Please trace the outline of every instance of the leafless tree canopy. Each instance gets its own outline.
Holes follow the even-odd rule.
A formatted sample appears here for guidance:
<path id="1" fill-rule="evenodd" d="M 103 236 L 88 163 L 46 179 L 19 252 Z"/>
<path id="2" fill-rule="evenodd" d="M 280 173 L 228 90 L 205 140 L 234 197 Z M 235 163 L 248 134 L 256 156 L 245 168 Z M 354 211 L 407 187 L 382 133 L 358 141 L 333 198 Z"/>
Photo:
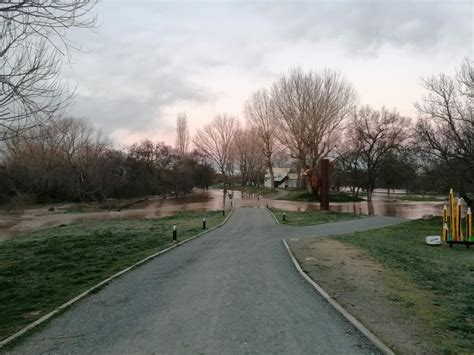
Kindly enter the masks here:
<path id="1" fill-rule="evenodd" d="M 244 129 L 240 129 L 235 133 L 234 144 L 236 160 L 240 171 L 241 183 L 242 186 L 251 185 L 259 186 L 261 179 L 264 174 L 264 158 L 261 149 L 260 139 L 261 138 L 257 131 L 251 127 Z"/>
<path id="2" fill-rule="evenodd" d="M 263 89 L 251 95 L 245 105 L 245 115 L 248 123 L 255 136 L 255 144 L 259 150 L 264 160 L 265 165 L 269 172 L 271 183 L 271 189 L 274 190 L 274 177 L 273 170 L 274 156 L 279 150 L 276 133 L 276 123 L 272 99 L 269 93 L 264 89 Z"/>
<path id="3" fill-rule="evenodd" d="M 201 152 L 213 161 L 218 171 L 222 174 L 224 181 L 224 190 L 226 190 L 228 173 L 232 168 L 234 149 L 233 145 L 235 135 L 239 128 L 238 120 L 234 117 L 226 114 L 220 114 L 215 117 L 213 121 L 202 129 L 198 130 L 193 141 L 194 144 L 197 150 Z"/>
<path id="4" fill-rule="evenodd" d="M 0 160 L 0 202 L 11 200 L 20 202 L 77 201 L 105 201 L 109 198 L 134 197 L 159 194 L 165 197 L 171 193 L 175 195 L 189 193 L 194 186 L 208 187 L 213 178 L 212 169 L 207 161 L 195 151 L 183 157 L 179 157 L 170 146 L 159 142 L 155 143 L 147 140 L 134 144 L 126 150 L 117 150 L 112 147 L 109 141 L 105 138 L 86 121 L 69 118 L 58 119 L 54 118 L 45 125 L 33 128 L 25 134 L 3 142 L 3 153 Z"/>
<path id="5" fill-rule="evenodd" d="M 177 117 L 176 124 L 177 124 L 176 131 L 177 136 L 176 137 L 176 148 L 180 156 L 184 156 L 187 153 L 189 144 L 189 137 L 188 122 L 187 117 L 185 113 L 179 113 Z"/>
<path id="6" fill-rule="evenodd" d="M 69 56 L 72 45 L 66 38 L 66 30 L 72 27 L 90 27 L 94 25 L 96 19 L 90 13 L 97 0 L 31 0 L 27 1 L 17 0 L 1 1 L 0 11 L 0 141 L 4 141 L 12 138 L 25 131 L 43 123 L 49 119 L 65 105 L 70 97 L 67 87 L 59 78 L 61 63 L 64 56 Z"/>
<path id="7" fill-rule="evenodd" d="M 410 123 L 409 119 L 400 115 L 394 111 L 389 111 L 383 107 L 381 110 L 374 110 L 368 106 L 364 106 L 353 113 L 350 124 L 347 129 L 345 145 L 347 145 L 347 149 L 346 154 L 349 159 L 348 163 L 360 165 L 366 176 L 365 178 L 369 202 L 371 200 L 373 189 L 374 191 L 378 171 L 384 159 L 392 152 L 402 149 L 402 145 L 410 138 Z"/>
<path id="8" fill-rule="evenodd" d="M 6 142 L 6 157 L 5 162 L 9 175 L 12 179 L 12 185 L 24 193 L 37 193 L 42 199 L 44 194 L 48 194 L 51 199 L 60 196 L 67 197 L 72 200 L 89 200 L 102 199 L 104 195 L 99 172 L 103 163 L 102 157 L 108 148 L 108 142 L 100 133 L 94 130 L 88 122 L 69 118 L 51 120 L 49 125 L 34 128 L 28 132 L 28 136 L 24 135 L 13 138 Z"/>
<path id="9" fill-rule="evenodd" d="M 302 166 L 316 167 L 320 158 L 330 153 L 336 145 L 342 122 L 350 113 L 356 99 L 356 94 L 351 84 L 346 81 L 340 74 L 328 69 L 321 72 L 304 72 L 300 69 L 294 69 L 287 75 L 282 76 L 272 87 L 272 95 L 278 128 L 278 136 L 281 142 L 290 149 L 293 157 L 299 160 Z"/>
<path id="10" fill-rule="evenodd" d="M 457 181 L 456 187 L 470 205 L 473 199 L 466 194 L 474 188 L 474 116 L 473 112 L 474 72 L 472 61 L 466 58 L 463 62 L 455 78 L 442 74 L 427 78 L 423 81 L 426 92 L 422 102 L 415 104 L 420 115 L 420 119 L 417 125 L 417 131 L 419 138 L 419 149 L 426 153 L 426 157 L 436 163 L 445 165 L 446 170 L 456 175 L 448 179 L 453 183 Z"/>

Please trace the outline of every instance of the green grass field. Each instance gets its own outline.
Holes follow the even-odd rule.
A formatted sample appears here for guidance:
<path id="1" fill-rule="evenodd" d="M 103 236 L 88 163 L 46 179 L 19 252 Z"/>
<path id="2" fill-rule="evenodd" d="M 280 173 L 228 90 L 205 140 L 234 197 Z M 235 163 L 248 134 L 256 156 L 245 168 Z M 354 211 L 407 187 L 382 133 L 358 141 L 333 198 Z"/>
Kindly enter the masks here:
<path id="1" fill-rule="evenodd" d="M 359 218 L 364 216 L 348 213 L 341 213 L 329 211 L 286 211 L 280 209 L 274 208 L 270 208 L 270 209 L 281 224 L 286 224 L 296 226 L 301 226 L 318 224 L 334 222 L 344 220 Z M 283 214 L 286 212 L 286 221 L 283 221 Z"/>
<path id="2" fill-rule="evenodd" d="M 211 228 L 223 221 L 222 211 L 197 213 L 179 213 L 173 216 L 156 219 L 130 220 L 101 220 L 75 223 L 66 226 L 43 229 L 34 233 L 8 241 L 0 242 L 0 339 L 4 338 L 37 319 L 102 280 L 152 254 L 172 245 L 172 225 L 176 224 L 178 228 L 178 240 L 182 241 L 202 231 L 202 217 L 207 217 L 207 227 Z"/>
<path id="3" fill-rule="evenodd" d="M 474 353 L 474 248 L 468 249 L 462 245 L 455 245 L 451 251 L 446 245 L 436 247 L 424 245 L 424 236 L 440 234 L 441 218 L 430 221 L 416 220 L 393 226 L 365 232 L 359 232 L 348 235 L 334 237 L 338 240 L 354 245 L 364 250 L 377 260 L 389 268 L 398 272 L 404 277 L 409 278 L 419 288 L 407 290 L 400 294 L 401 298 L 429 328 L 431 334 L 430 339 L 434 342 L 441 353 Z M 427 308 L 426 292 L 432 293 L 432 300 Z"/>
<path id="4" fill-rule="evenodd" d="M 438 202 L 447 201 L 449 197 L 445 196 L 441 196 L 423 195 L 411 195 L 407 194 L 409 195 L 394 195 L 395 198 L 403 201 L 407 201 L 428 202 Z"/>

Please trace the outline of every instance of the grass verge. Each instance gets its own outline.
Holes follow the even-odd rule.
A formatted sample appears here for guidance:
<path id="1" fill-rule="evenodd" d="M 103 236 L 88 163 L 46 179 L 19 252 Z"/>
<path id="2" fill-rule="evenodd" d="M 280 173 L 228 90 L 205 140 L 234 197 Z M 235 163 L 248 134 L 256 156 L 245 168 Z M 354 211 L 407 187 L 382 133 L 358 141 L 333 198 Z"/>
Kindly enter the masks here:
<path id="1" fill-rule="evenodd" d="M 421 195 L 394 195 L 396 199 L 398 199 L 404 201 L 409 201 L 430 202 L 439 202 L 446 201 L 448 200 L 447 196 L 441 196 Z"/>
<path id="2" fill-rule="evenodd" d="M 263 187 L 247 186 L 235 186 L 237 187 L 233 187 L 234 191 L 241 191 L 245 193 L 256 194 L 267 197 L 270 197 L 275 194 L 275 191 L 270 191 L 272 190 Z"/>
<path id="3" fill-rule="evenodd" d="M 172 245 L 172 225 L 176 224 L 178 228 L 178 240 L 182 241 L 202 231 L 202 217 L 206 217 L 208 229 L 223 222 L 222 211 L 211 212 L 193 213 L 183 212 L 172 216 L 157 219 L 129 220 L 105 220 L 80 222 L 61 227 L 52 227 L 8 241 L 0 242 L 0 340 L 5 338 L 106 278 L 148 256 Z"/>
<path id="4" fill-rule="evenodd" d="M 363 216 L 359 215 L 350 213 L 342 213 L 330 211 L 287 211 L 275 208 L 268 208 L 273 212 L 275 216 L 281 224 L 285 224 L 289 225 L 300 226 L 320 224 L 352 219 L 360 218 Z M 286 211 L 286 217 L 284 222 L 283 220 L 283 216 Z"/>
<path id="5" fill-rule="evenodd" d="M 474 275 L 474 251 L 457 244 L 451 251 L 447 246 L 437 247 L 431 247 L 424 244 L 424 236 L 439 234 L 441 219 L 436 219 L 431 221 L 418 220 L 370 231 L 361 232 L 335 237 L 336 240 L 354 245 L 365 251 L 385 266 L 399 273 L 413 282 L 416 287 L 408 288 L 398 296 L 426 325 L 430 330 L 430 339 L 442 353 L 471 353 L 474 348 Z M 434 295 L 433 300 L 427 308 L 426 304 L 426 290 Z"/>

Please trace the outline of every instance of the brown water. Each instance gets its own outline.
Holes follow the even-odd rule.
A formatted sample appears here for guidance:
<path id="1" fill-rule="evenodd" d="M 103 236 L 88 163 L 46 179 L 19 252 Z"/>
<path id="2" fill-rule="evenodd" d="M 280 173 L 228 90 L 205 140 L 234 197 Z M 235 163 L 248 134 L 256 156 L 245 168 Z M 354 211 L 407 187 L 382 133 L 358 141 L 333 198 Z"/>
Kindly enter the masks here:
<path id="1" fill-rule="evenodd" d="M 365 201 L 360 202 L 336 203 L 330 203 L 330 210 L 337 212 L 341 212 L 371 215 L 381 215 L 398 217 L 410 219 L 417 219 L 429 214 L 436 215 L 442 215 L 443 204 L 447 203 L 443 201 L 435 202 L 415 202 L 404 201 L 397 199 L 396 195 L 389 195 L 385 193 L 374 193 L 372 203 Z M 259 199 L 255 201 L 256 197 L 254 196 L 241 195 L 241 193 L 237 191 L 235 205 L 238 206 L 257 206 L 262 207 L 267 206 L 293 211 L 315 211 L 320 210 L 319 203 L 307 202 L 298 202 L 281 200 Z"/>
<path id="2" fill-rule="evenodd" d="M 232 207 L 274 207 L 291 211 L 315 211 L 320 210 L 318 203 L 300 202 L 266 199 L 254 194 L 243 193 L 238 191 L 234 192 L 232 200 L 227 196 L 224 202 L 222 190 L 212 190 L 206 191 L 196 190 L 193 194 L 182 198 L 164 199 L 153 197 L 146 201 L 134 205 L 130 208 L 119 211 L 107 211 L 89 206 L 85 212 L 65 213 L 66 209 L 77 206 L 73 204 L 63 204 L 32 206 L 18 213 L 9 213 L 0 210 L 0 240 L 6 240 L 43 227 L 65 224 L 81 221 L 117 218 L 128 219 L 154 218 L 173 214 L 179 211 L 201 211 L 218 210 L 224 207 L 228 209 Z M 396 195 L 389 195 L 377 192 L 374 196 L 374 200 L 371 204 L 365 201 L 356 203 L 332 203 L 329 209 L 339 212 L 349 212 L 359 214 L 395 216 L 411 219 L 416 219 L 428 214 L 441 215 L 444 202 L 407 202 L 396 199 Z M 54 213 L 46 210 L 51 206 L 55 207 Z M 282 191 L 280 195 L 284 196 L 286 192 Z"/>

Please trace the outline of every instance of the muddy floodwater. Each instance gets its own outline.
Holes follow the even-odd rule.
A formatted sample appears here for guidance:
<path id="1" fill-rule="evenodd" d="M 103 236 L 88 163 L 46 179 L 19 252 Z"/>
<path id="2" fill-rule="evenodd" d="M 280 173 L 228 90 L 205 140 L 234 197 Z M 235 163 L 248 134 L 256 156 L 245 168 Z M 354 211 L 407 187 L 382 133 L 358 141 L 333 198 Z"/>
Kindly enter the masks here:
<path id="1" fill-rule="evenodd" d="M 83 209 L 78 209 L 76 204 L 56 204 L 32 206 L 18 212 L 8 212 L 0 209 L 0 240 L 6 240 L 43 227 L 60 225 L 80 221 L 117 218 L 132 219 L 153 218 L 170 215 L 180 211 L 205 211 L 222 209 L 225 203 L 226 210 L 232 207 L 274 207 L 291 211 L 316 211 L 320 209 L 318 203 L 301 202 L 267 199 L 255 194 L 251 194 L 235 191 L 231 199 L 227 196 L 224 202 L 222 190 L 211 190 L 207 191 L 197 190 L 188 197 L 163 199 L 156 197 L 152 197 L 126 208 L 110 210 L 95 208 L 91 205 Z M 409 202 L 399 200 L 396 194 L 376 193 L 372 204 L 365 201 L 354 203 L 331 203 L 330 209 L 339 212 L 347 212 L 359 214 L 396 216 L 411 219 L 416 219 L 428 214 L 441 215 L 444 202 Z M 54 211 L 48 211 L 48 207 L 54 207 Z"/>

